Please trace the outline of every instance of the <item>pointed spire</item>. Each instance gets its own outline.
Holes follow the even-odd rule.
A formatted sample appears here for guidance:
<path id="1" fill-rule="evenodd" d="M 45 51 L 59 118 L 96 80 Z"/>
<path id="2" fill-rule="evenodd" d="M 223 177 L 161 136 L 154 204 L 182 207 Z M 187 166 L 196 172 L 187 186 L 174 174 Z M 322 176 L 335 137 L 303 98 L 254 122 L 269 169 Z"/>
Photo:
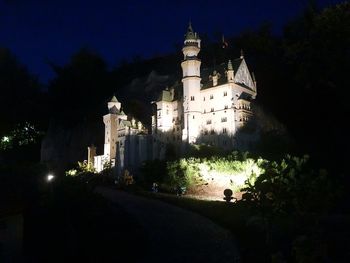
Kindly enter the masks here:
<path id="1" fill-rule="evenodd" d="M 191 21 L 189 21 L 189 25 L 185 36 L 185 40 L 195 40 L 197 39 L 197 35 L 198 34 L 194 33 L 192 26 Z"/>
<path id="2" fill-rule="evenodd" d="M 231 60 L 229 60 L 228 63 L 228 70 L 233 70 L 233 68 Z"/>
<path id="3" fill-rule="evenodd" d="M 191 20 L 189 20 L 188 32 L 192 32 L 193 34 L 193 28 L 192 27 Z"/>
<path id="4" fill-rule="evenodd" d="M 241 49 L 240 54 L 240 59 L 243 59 L 244 58 L 244 54 L 243 49 Z"/>
<path id="5" fill-rule="evenodd" d="M 225 39 L 224 35 L 222 35 L 222 48 L 227 48 L 228 47 L 228 43 Z"/>
<path id="6" fill-rule="evenodd" d="M 111 102 L 118 102 L 118 101 L 115 95 L 114 94 L 110 101 Z"/>

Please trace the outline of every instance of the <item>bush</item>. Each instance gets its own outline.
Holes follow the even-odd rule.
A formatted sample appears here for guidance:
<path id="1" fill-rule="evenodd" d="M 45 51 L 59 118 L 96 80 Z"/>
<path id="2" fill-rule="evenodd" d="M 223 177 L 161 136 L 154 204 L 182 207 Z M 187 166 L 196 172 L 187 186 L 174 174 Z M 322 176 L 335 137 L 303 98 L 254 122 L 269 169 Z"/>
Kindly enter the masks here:
<path id="1" fill-rule="evenodd" d="M 263 172 L 262 167 L 263 163 L 267 160 L 248 158 L 248 153 L 242 153 L 234 152 L 227 156 L 216 156 L 208 158 L 183 158 L 178 160 L 165 162 L 157 160 L 145 162 L 141 170 L 143 174 L 144 183 L 146 182 L 150 185 L 154 182 L 158 182 L 162 190 L 171 191 L 179 187 L 194 188 L 208 184 L 210 182 L 218 182 L 232 188 L 237 193 L 244 185 L 247 179 L 252 182 Z"/>

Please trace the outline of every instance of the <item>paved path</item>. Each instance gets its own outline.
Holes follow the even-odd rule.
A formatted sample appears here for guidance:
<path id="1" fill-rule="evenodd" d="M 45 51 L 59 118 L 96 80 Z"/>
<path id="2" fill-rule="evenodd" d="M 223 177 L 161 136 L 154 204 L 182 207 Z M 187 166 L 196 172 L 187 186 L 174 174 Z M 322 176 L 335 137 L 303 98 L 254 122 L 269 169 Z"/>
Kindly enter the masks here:
<path id="1" fill-rule="evenodd" d="M 133 195 L 117 190 L 102 187 L 98 187 L 96 191 L 108 199 L 124 207 L 127 212 L 136 219 L 145 230 L 148 238 L 149 253 L 145 257 L 140 263 L 156 262 L 173 263 L 184 263 L 189 262 L 193 263 L 200 262 L 206 263 L 217 262 L 223 263 L 228 262 L 240 262 L 236 246 L 231 234 L 226 230 L 215 224 L 210 220 L 197 214 L 191 212 L 160 201 Z M 135 253 L 137 253 L 137 246 L 142 246 L 145 244 L 137 244 L 136 240 L 135 247 Z"/>

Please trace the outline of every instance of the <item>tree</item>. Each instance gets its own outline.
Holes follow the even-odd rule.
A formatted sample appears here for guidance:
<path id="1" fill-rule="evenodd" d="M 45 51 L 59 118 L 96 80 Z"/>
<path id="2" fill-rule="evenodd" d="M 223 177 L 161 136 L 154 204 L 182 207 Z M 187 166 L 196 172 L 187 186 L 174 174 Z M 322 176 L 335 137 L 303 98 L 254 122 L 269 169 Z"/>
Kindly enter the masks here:
<path id="1" fill-rule="evenodd" d="M 27 121 L 32 122 L 40 122 L 41 119 L 39 113 L 41 111 L 42 95 L 43 95 L 40 91 L 40 86 L 37 78 L 30 74 L 25 66 L 23 66 L 11 52 L 9 49 L 4 48 L 0 48 L 0 85 L 1 89 L 0 104 L 0 136 L 13 129 L 19 123 L 23 123 Z"/>
<path id="2" fill-rule="evenodd" d="M 109 81 L 109 73 L 105 61 L 98 55 L 87 49 L 82 49 L 73 55 L 69 63 L 62 67 L 51 63 L 52 68 L 57 75 L 49 84 L 49 89 L 52 105 L 51 109 L 52 115 L 65 124 L 72 124 L 77 123 L 92 116 L 96 116 L 100 117 L 105 111 L 105 104 L 101 103 L 106 101 L 106 96 L 112 96 L 115 87 Z"/>

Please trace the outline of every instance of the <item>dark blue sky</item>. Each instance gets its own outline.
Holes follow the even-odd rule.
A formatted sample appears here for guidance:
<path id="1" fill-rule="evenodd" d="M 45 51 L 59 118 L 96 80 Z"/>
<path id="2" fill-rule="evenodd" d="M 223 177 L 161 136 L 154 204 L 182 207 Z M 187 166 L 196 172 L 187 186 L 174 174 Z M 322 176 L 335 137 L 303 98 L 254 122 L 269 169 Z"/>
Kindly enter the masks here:
<path id="1" fill-rule="evenodd" d="M 206 34 L 210 35 L 214 32 L 222 32 L 226 35 L 234 35 L 247 28 L 256 28 L 262 21 L 270 21 L 274 26 L 275 33 L 279 31 L 286 22 L 301 12 L 307 4 L 308 0 L 268 0 L 262 1 L 254 0 L 223 0 L 219 1 L 209 0 L 204 1 L 188 0 L 167 1 L 153 0 L 127 0 L 121 1 L 110 0 L 0 0 L 0 46 L 10 48 L 23 64 L 27 65 L 31 72 L 38 75 L 44 83 L 54 75 L 45 61 L 49 60 L 59 64 L 67 63 L 71 55 L 82 47 L 88 47 L 96 51 L 104 57 L 111 67 L 124 58 L 129 59 L 137 55 L 147 57 L 168 52 L 174 50 L 174 44 L 182 41 L 190 18 L 194 28 L 199 34 Z M 342 1 L 333 0 L 318 0 L 320 6 L 325 6 Z"/>

